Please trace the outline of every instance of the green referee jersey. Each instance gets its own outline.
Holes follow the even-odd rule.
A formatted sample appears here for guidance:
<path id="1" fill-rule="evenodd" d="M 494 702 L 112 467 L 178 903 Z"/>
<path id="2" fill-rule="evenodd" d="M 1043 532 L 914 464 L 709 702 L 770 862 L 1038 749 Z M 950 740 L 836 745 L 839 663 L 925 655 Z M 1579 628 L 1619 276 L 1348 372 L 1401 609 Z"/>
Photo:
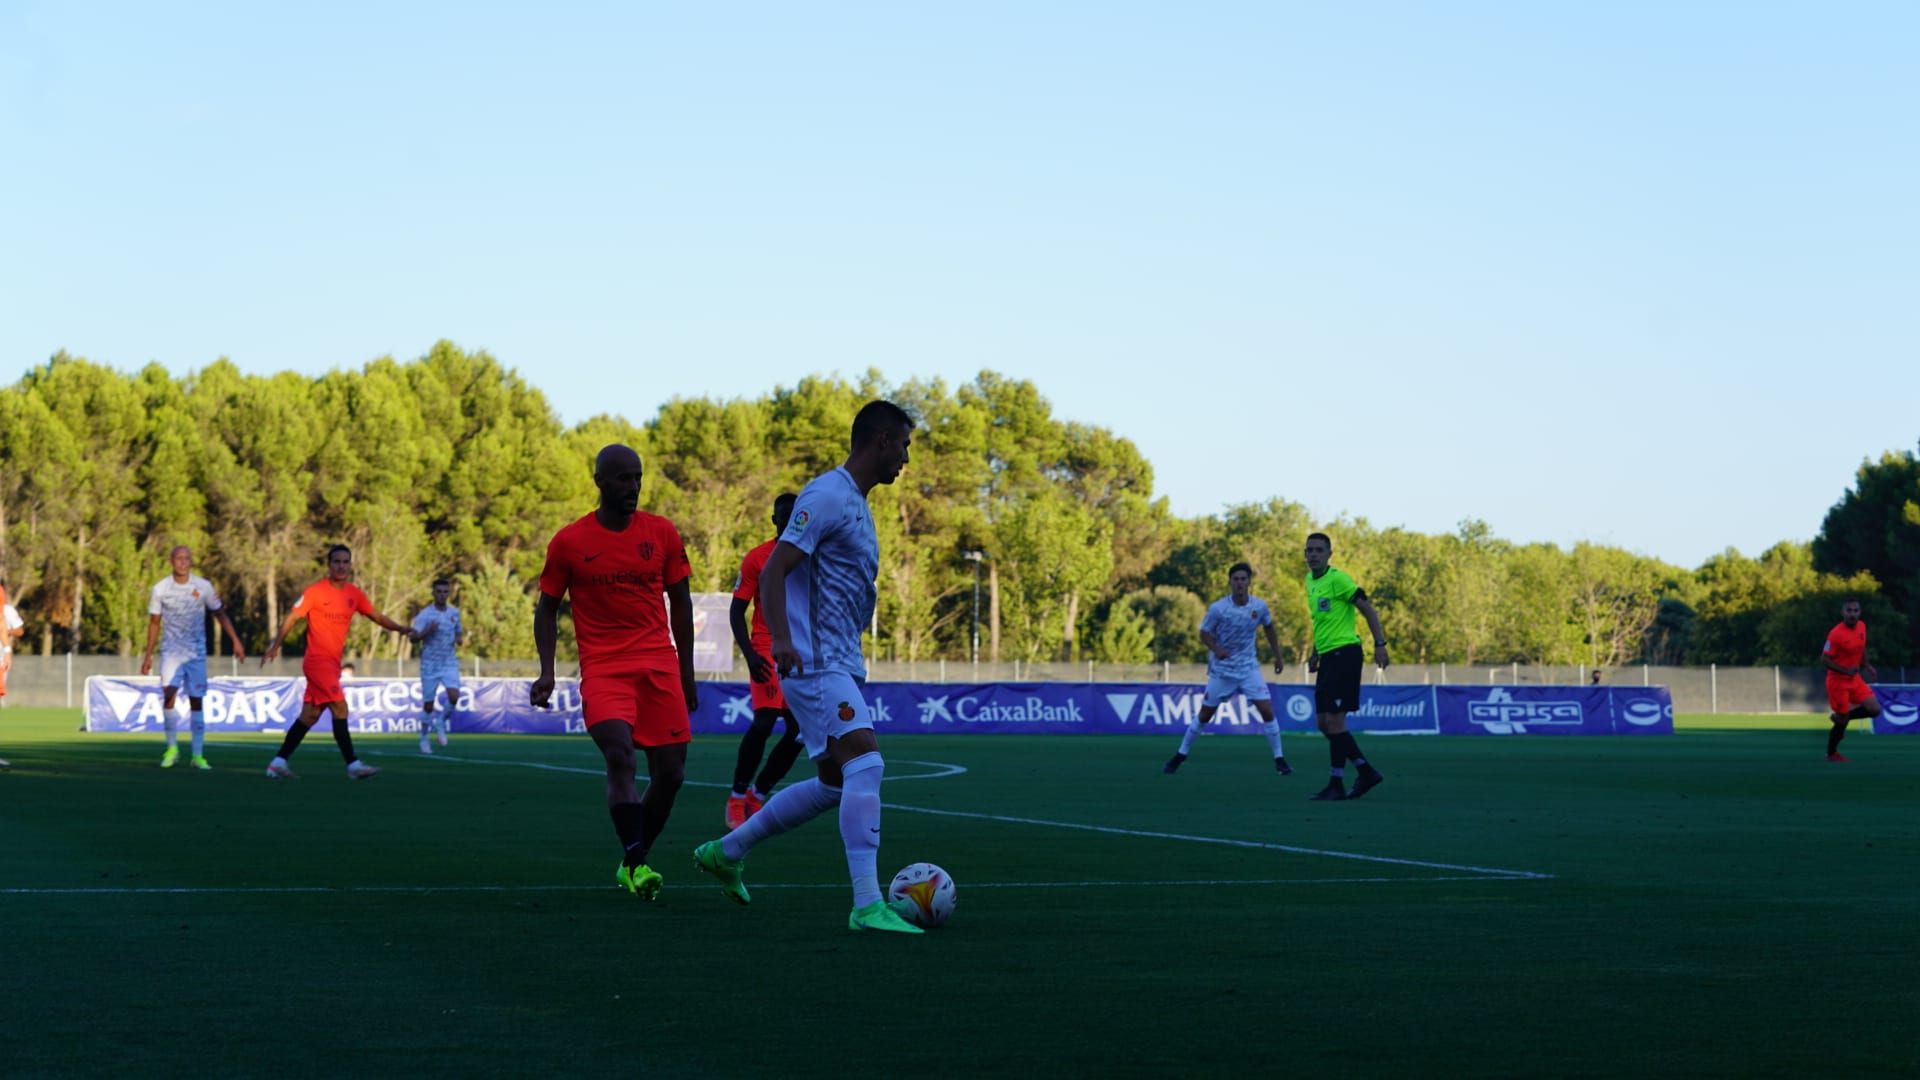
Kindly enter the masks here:
<path id="1" fill-rule="evenodd" d="M 1329 566 L 1323 575 L 1316 578 L 1310 569 L 1305 576 L 1305 588 L 1311 615 L 1315 652 L 1323 654 L 1347 645 L 1360 643 L 1361 639 L 1356 631 L 1354 597 L 1359 590 L 1353 579 L 1341 570 Z"/>

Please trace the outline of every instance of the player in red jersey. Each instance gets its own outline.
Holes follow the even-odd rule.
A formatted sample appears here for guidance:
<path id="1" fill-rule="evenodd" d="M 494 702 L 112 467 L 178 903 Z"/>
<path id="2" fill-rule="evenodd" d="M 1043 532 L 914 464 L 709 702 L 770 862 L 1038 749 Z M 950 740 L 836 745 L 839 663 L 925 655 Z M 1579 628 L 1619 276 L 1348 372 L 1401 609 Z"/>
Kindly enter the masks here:
<path id="1" fill-rule="evenodd" d="M 1877 678 L 1877 671 L 1866 660 L 1866 626 L 1861 620 L 1861 606 L 1858 600 L 1849 598 L 1842 603 L 1842 621 L 1829 631 L 1823 650 L 1822 663 L 1826 670 L 1826 689 L 1831 711 L 1827 761 L 1844 762 L 1848 760 L 1838 752 L 1850 720 L 1876 717 L 1881 711 L 1880 703 L 1860 673 L 1870 679 Z"/>
<path id="2" fill-rule="evenodd" d="M 647 854 L 667 820 L 684 777 L 691 713 L 698 707 L 693 667 L 693 612 L 689 581 L 690 566 L 680 534 L 668 519 L 636 510 L 644 470 L 637 452 L 618 443 L 603 448 L 596 457 L 593 479 L 599 491 L 599 508 L 560 530 L 549 543 L 533 625 L 541 671 L 529 690 L 532 706 L 547 708 L 554 688 L 558 610 L 569 596 L 579 650 L 583 712 L 588 732 L 605 758 L 609 812 L 624 852 L 615 880 L 635 895 L 654 900 L 662 887 L 662 876 L 647 865 Z M 636 747 L 645 753 L 650 781 L 644 793 L 636 793 Z"/>
<path id="3" fill-rule="evenodd" d="M 302 619 L 309 623 L 302 669 L 306 682 L 302 711 L 288 730 L 281 747 L 265 771 L 268 777 L 278 779 L 294 777 L 287 762 L 323 711 L 331 712 L 335 739 L 351 778 L 364 779 L 380 771 L 359 761 L 352 746 L 347 703 L 341 685 L 342 658 L 352 616 L 357 612 L 389 631 L 410 635 L 410 628 L 378 612 L 352 580 L 352 551 L 344 544 L 334 544 L 328 551 L 328 576 L 308 587 L 286 617 L 280 630 L 261 658 L 262 665 L 277 658 L 286 637 Z"/>
<path id="4" fill-rule="evenodd" d="M 729 619 L 734 641 L 748 664 L 752 723 L 740 742 L 731 792 L 725 806 L 725 819 L 728 829 L 736 828 L 761 807 L 797 759 L 802 747 L 799 726 L 783 695 L 778 674 L 771 661 L 772 640 L 757 598 L 760 574 L 787 525 L 797 495 L 784 492 L 773 501 L 774 538 L 752 549 L 744 558 L 733 591 Z M 761 755 L 778 720 L 785 720 L 785 733 L 761 769 Z M 750 602 L 754 606 L 750 629 L 746 614 Z"/>

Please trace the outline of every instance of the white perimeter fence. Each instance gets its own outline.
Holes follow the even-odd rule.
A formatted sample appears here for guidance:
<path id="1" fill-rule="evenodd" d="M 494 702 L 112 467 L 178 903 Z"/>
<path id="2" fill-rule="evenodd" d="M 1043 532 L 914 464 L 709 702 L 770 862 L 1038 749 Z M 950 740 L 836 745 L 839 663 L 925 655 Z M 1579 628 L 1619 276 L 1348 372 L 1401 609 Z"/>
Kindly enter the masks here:
<path id="1" fill-rule="evenodd" d="M 1604 685 L 1661 685 L 1669 688 L 1677 711 L 1695 713 L 1826 713 L 1822 670 L 1814 667 L 1674 667 L 1637 665 L 1599 669 Z M 996 663 L 937 661 L 872 663 L 869 680 L 945 683 L 1036 682 L 1134 682 L 1205 683 L 1204 664 Z M 79 707 L 86 677 L 93 675 L 131 675 L 138 671 L 138 658 L 109 655 L 16 655 L 7 682 L 6 705 Z M 1385 673 L 1369 668 L 1368 681 L 1421 684 L 1587 685 L 1594 669 L 1583 666 L 1396 664 Z M 225 656 L 209 658 L 209 674 L 299 675 L 300 660 L 285 658 L 263 668 L 255 660 L 240 664 Z M 533 659 L 499 660 L 467 656 L 462 669 L 474 675 L 533 677 L 538 667 Z M 386 659 L 356 662 L 357 675 L 415 678 L 417 663 Z M 1878 673 L 1884 681 L 1907 683 L 1910 669 L 1886 667 Z M 744 681 L 745 666 L 737 663 L 733 674 L 703 674 L 704 679 Z M 1308 681 L 1303 669 L 1291 664 L 1277 682 Z M 564 665 L 561 674 L 574 674 L 574 668 Z"/>

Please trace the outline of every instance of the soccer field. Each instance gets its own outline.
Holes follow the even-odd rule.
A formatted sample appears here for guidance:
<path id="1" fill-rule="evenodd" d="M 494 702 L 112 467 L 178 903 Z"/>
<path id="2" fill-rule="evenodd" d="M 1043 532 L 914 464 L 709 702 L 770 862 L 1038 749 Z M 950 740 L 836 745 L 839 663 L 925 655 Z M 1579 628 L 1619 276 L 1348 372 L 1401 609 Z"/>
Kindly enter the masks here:
<path id="1" fill-rule="evenodd" d="M 1221 1075 L 1249 1070 L 1373 1075 L 1890 1075 L 1920 1069 L 1912 964 L 1920 952 L 1920 739 L 1854 735 L 1848 765 L 1826 764 L 1817 717 L 1784 731 L 1687 728 L 1672 738 L 1375 738 L 1364 742 L 1388 783 L 1356 803 L 1308 803 L 1325 770 L 1320 739 L 1289 739 L 1294 777 L 1273 775 L 1259 738 L 1208 737 L 1177 777 L 1159 775 L 1171 738 L 896 737 L 889 740 L 882 878 L 911 860 L 940 862 L 960 883 L 955 921 L 923 938 L 848 933 L 845 866 L 830 818 L 764 845 L 747 865 L 754 905 L 738 909 L 691 867 L 691 847 L 717 834 L 734 741 L 708 737 L 692 747 L 689 784 L 651 862 L 668 878 L 662 900 L 647 905 L 619 891 L 597 755 L 585 737 L 460 737 L 438 757 L 416 757 L 411 737 L 357 739 L 382 776 L 352 783 L 323 731 L 302 747 L 293 783 L 262 778 L 273 738 L 214 741 L 211 773 L 157 769 L 158 738 L 77 734 L 73 711 L 12 709 L 0 714 L 0 926 L 0 1057 L 8 1074 L 529 1074 L 591 1069 L 670 1075 L 989 1073 Z"/>

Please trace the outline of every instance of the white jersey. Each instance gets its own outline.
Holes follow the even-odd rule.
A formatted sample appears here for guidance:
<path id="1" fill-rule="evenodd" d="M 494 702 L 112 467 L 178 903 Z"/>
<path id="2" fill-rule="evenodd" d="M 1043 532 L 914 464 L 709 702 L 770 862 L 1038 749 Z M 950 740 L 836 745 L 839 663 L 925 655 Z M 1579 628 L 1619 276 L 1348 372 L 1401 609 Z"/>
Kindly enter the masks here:
<path id="1" fill-rule="evenodd" d="M 1273 624 L 1269 608 L 1263 600 L 1250 596 L 1245 604 L 1235 604 L 1231 595 L 1219 599 L 1209 607 L 1201 625 L 1201 631 L 1211 634 L 1217 644 L 1230 654 L 1225 658 L 1209 655 L 1209 671 L 1228 676 L 1243 676 L 1258 672 L 1256 630 Z"/>
<path id="2" fill-rule="evenodd" d="M 190 575 L 185 583 L 178 582 L 170 575 L 154 585 L 150 595 L 149 614 L 160 616 L 162 633 L 159 649 L 160 656 L 176 658 L 205 658 L 207 648 L 206 629 L 206 613 L 219 610 L 222 605 L 210 583 L 203 578 Z"/>
<path id="3" fill-rule="evenodd" d="M 12 631 L 24 628 L 24 622 L 17 609 L 9 603 L 4 605 L 3 623 L 5 632 L 0 634 L 0 655 L 11 654 L 14 639 Z"/>
<path id="4" fill-rule="evenodd" d="M 804 674 L 833 671 L 864 679 L 866 674 L 861 637 L 874 613 L 879 551 L 875 529 L 864 494 L 844 467 L 839 467 L 811 481 L 800 493 L 780 541 L 793 545 L 807 556 L 786 577 L 787 618 L 793 645 L 803 661 Z"/>
<path id="5" fill-rule="evenodd" d="M 456 640 L 464 631 L 459 609 L 451 605 L 442 610 L 431 604 L 418 613 L 412 623 L 412 628 L 421 633 L 420 646 L 420 670 L 424 672 L 457 669 L 458 661 L 455 652 Z"/>

